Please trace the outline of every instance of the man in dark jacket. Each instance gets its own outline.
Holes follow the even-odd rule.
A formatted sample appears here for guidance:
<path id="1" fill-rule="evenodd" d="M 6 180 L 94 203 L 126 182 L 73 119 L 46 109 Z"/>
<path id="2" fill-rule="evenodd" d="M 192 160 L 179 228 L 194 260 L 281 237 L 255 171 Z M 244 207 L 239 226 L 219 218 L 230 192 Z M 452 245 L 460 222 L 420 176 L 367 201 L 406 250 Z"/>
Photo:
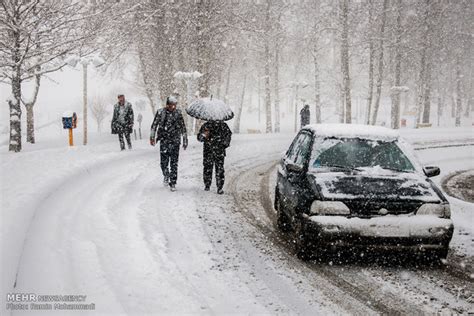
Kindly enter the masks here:
<path id="1" fill-rule="evenodd" d="M 164 184 L 169 186 L 171 191 L 175 191 L 176 189 L 178 167 L 179 151 L 182 136 L 183 140 L 183 149 L 186 150 L 188 143 L 186 128 L 182 114 L 180 110 L 176 109 L 177 103 L 177 99 L 171 96 L 167 98 L 166 107 L 158 110 L 155 116 L 151 128 L 150 143 L 153 147 L 157 141 L 160 141 L 160 162 L 162 171 L 164 178 Z"/>
<path id="2" fill-rule="evenodd" d="M 118 103 L 114 105 L 114 109 L 112 121 L 111 126 L 112 134 L 118 134 L 121 150 L 125 150 L 124 136 L 125 136 L 129 150 L 132 148 L 130 135 L 133 130 L 134 118 L 134 114 L 131 103 L 125 100 L 123 93 L 118 96 Z"/>
<path id="3" fill-rule="evenodd" d="M 301 120 L 301 128 L 309 124 L 310 122 L 310 111 L 309 106 L 307 103 L 300 112 Z"/>
<path id="4" fill-rule="evenodd" d="M 223 189 L 225 177 L 224 170 L 224 161 L 226 154 L 226 148 L 230 146 L 232 132 L 224 121 L 209 121 L 202 125 L 197 136 L 197 140 L 204 143 L 203 158 L 203 177 L 206 191 L 209 191 L 212 181 L 213 168 L 215 168 L 216 177 L 217 193 L 222 194 L 224 193 Z"/>

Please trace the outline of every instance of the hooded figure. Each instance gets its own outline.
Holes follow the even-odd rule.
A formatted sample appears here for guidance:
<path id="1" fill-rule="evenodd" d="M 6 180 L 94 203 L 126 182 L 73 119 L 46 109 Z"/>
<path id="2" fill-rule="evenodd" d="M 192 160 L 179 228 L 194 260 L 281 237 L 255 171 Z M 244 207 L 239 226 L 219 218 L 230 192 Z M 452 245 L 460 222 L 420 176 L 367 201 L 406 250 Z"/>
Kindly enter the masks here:
<path id="1" fill-rule="evenodd" d="M 232 132 L 224 121 L 209 121 L 202 125 L 197 136 L 197 140 L 204 143 L 203 158 L 203 177 L 206 191 L 209 191 L 212 181 L 212 177 L 213 169 L 215 168 L 217 191 L 218 195 L 224 193 L 223 189 L 225 177 L 224 170 L 224 161 L 226 154 L 226 148 L 230 146 Z"/>
<path id="2" fill-rule="evenodd" d="M 164 184 L 169 186 L 171 191 L 176 191 L 175 187 L 177 182 L 178 169 L 179 149 L 181 141 L 181 136 L 183 139 L 183 149 L 186 150 L 188 143 L 186 127 L 181 111 L 176 109 L 177 99 L 171 96 L 167 98 L 166 107 L 158 110 L 155 116 L 151 128 L 150 139 L 150 143 L 153 147 L 157 141 L 160 141 L 160 163 L 164 179 Z"/>
<path id="3" fill-rule="evenodd" d="M 301 128 L 309 124 L 310 122 L 310 111 L 309 106 L 307 103 L 302 109 L 300 112 L 301 122 Z"/>
<path id="4" fill-rule="evenodd" d="M 124 135 L 130 150 L 132 148 L 130 136 L 133 130 L 134 120 L 134 114 L 131 103 L 125 100 L 123 93 L 118 96 L 118 102 L 114 106 L 114 110 L 111 125 L 112 134 L 118 134 L 121 150 L 125 150 Z"/>

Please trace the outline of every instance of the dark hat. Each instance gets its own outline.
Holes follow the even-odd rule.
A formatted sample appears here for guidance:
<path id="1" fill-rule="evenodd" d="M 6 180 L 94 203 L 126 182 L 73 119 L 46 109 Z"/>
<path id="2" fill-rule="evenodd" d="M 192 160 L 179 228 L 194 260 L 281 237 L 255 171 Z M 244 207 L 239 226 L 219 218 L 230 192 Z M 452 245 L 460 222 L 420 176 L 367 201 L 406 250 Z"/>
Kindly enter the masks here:
<path id="1" fill-rule="evenodd" d="M 124 94 L 118 94 L 117 98 L 118 96 L 118 98 L 123 97 L 124 97 Z"/>

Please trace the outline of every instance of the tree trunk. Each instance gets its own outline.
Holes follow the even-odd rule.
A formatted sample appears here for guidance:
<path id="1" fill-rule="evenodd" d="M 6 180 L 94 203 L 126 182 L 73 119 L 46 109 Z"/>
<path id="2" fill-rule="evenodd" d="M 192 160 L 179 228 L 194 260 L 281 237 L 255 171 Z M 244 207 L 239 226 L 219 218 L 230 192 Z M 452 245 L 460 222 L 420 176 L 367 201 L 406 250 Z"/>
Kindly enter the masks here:
<path id="1" fill-rule="evenodd" d="M 370 124 L 371 112 L 373 94 L 374 78 L 374 66 L 375 50 L 373 36 L 373 29 L 374 21 L 373 23 L 374 7 L 373 0 L 369 0 L 369 27 L 370 31 L 369 46 L 369 68 L 368 72 L 369 78 L 368 94 L 367 101 L 367 108 L 366 125 Z"/>
<path id="2" fill-rule="evenodd" d="M 456 69 L 456 105 L 455 122 L 455 126 L 458 127 L 461 125 L 462 99 L 462 94 L 461 79 L 462 81 L 461 72 L 461 64 L 460 57 L 457 58 Z"/>
<path id="3" fill-rule="evenodd" d="M 420 64 L 421 66 L 419 78 L 420 82 L 419 87 L 419 91 L 417 109 L 417 116 L 416 120 L 418 124 L 421 121 L 425 123 L 425 118 L 427 117 L 429 122 L 429 86 L 430 73 L 428 62 L 428 47 L 430 44 L 428 36 L 429 36 L 429 10 L 430 4 L 427 2 L 430 0 L 425 0 L 426 9 L 425 14 L 423 20 L 424 33 L 423 34 L 423 44 L 421 50 L 421 57 Z M 424 108 L 428 105 L 428 109 Z"/>
<path id="4" fill-rule="evenodd" d="M 348 15 L 349 7 L 348 0 L 343 0 L 342 5 L 342 16 L 341 14 L 343 28 L 342 32 L 341 49 L 341 59 L 343 79 L 343 85 L 345 100 L 345 123 L 351 123 L 352 114 L 351 93 L 350 83 L 349 56 L 348 30 Z"/>
<path id="5" fill-rule="evenodd" d="M 207 30 L 208 25 L 207 8 L 208 1 L 200 1 L 196 3 L 198 4 L 197 13 L 198 14 L 196 26 L 196 34 L 198 34 L 197 53 L 197 64 L 198 70 L 202 75 L 199 80 L 199 95 L 202 97 L 206 97 L 210 96 L 210 76 L 211 78 L 210 69 L 210 41 L 208 37 Z"/>
<path id="6" fill-rule="evenodd" d="M 34 144 L 35 143 L 34 112 L 34 106 L 36 103 L 37 97 L 39 92 L 41 80 L 41 75 L 36 75 L 35 78 L 35 87 L 32 98 L 30 102 L 24 103 L 27 113 L 27 142 Z"/>
<path id="7" fill-rule="evenodd" d="M 345 97 L 343 89 L 341 85 L 338 85 L 338 97 L 339 101 L 338 103 L 339 105 L 337 111 L 339 115 L 339 123 L 345 123 Z"/>
<path id="8" fill-rule="evenodd" d="M 464 115 L 465 117 L 469 117 L 471 113 L 473 104 L 474 104 L 474 93 L 473 89 L 474 89 L 473 71 L 472 66 L 474 66 L 472 62 L 472 57 L 471 59 L 471 67 L 469 67 L 469 72 L 470 72 L 468 85 L 465 87 L 469 87 L 468 92 L 466 106 Z"/>
<path id="9" fill-rule="evenodd" d="M 424 62 L 425 57 L 423 53 L 422 52 L 422 56 L 420 64 L 421 66 L 419 78 L 417 101 L 416 112 L 416 123 L 420 123 L 423 103 L 423 93 L 424 89 L 423 87 L 425 79 L 424 80 L 425 74 L 424 76 L 425 70 L 425 60 Z"/>
<path id="10" fill-rule="evenodd" d="M 270 18 L 271 1 L 267 0 L 266 4 L 265 19 L 265 27 L 266 31 L 264 45 L 264 51 L 265 65 L 264 69 L 265 73 L 265 101 L 266 123 L 266 133 L 271 133 L 272 131 L 271 99 L 270 78 L 270 62 L 271 58 L 270 51 L 270 38 L 271 24 L 272 22 Z"/>
<path id="11" fill-rule="evenodd" d="M 243 83 L 240 101 L 240 103 L 236 111 L 236 115 L 234 121 L 234 133 L 240 133 L 240 126 L 241 116 L 243 108 L 245 95 L 246 87 L 247 76 L 247 72 L 245 70 L 244 75 Z M 244 63 L 245 65 L 245 60 Z"/>
<path id="12" fill-rule="evenodd" d="M 274 100 L 275 106 L 275 132 L 278 133 L 280 132 L 280 108 L 279 87 L 279 54 L 280 48 L 278 44 L 279 43 L 276 43 L 275 52 L 275 64 L 274 62 L 275 67 L 274 71 L 275 79 L 274 87 L 275 101 Z"/>
<path id="13" fill-rule="evenodd" d="M 265 56 L 267 56 L 267 60 L 265 63 L 265 103 L 266 125 L 266 133 L 271 133 L 272 131 L 272 125 L 271 104 L 271 100 L 270 79 L 270 67 L 269 62 L 268 60 L 270 56 L 269 47 L 269 43 L 267 42 L 265 46 Z"/>
<path id="14" fill-rule="evenodd" d="M 438 128 L 440 125 L 440 121 L 442 114 L 442 110 L 443 106 L 442 97 L 438 97 L 437 112 L 437 124 Z"/>
<path id="15" fill-rule="evenodd" d="M 314 75 L 315 83 L 315 111 L 316 123 L 322 123 L 321 114 L 320 90 L 319 69 L 319 64 L 317 50 L 318 52 L 318 44 L 317 39 L 313 39 L 314 42 L 313 51 Z"/>
<path id="16" fill-rule="evenodd" d="M 425 80 L 423 98 L 423 108 L 422 123 L 429 123 L 430 119 L 431 99 L 431 66 L 428 62 L 426 67 L 425 74 L 426 78 Z"/>
<path id="17" fill-rule="evenodd" d="M 27 142 L 34 144 L 35 143 L 34 126 L 34 116 L 33 105 L 30 103 L 29 103 L 25 105 L 25 106 L 27 114 Z"/>
<path id="18" fill-rule="evenodd" d="M 392 96 L 391 119 L 391 127 L 394 129 L 400 129 L 400 97 L 401 93 L 400 89 L 401 79 L 401 37 L 402 33 L 401 22 L 401 7 L 402 5 L 401 0 L 397 0 L 397 12 L 396 25 L 395 62 L 395 87 L 397 87 L 396 91 L 392 91 Z"/>
<path id="19" fill-rule="evenodd" d="M 227 104 L 229 103 L 229 93 L 230 83 L 231 71 L 233 63 L 233 58 L 231 58 L 229 62 L 229 64 L 227 70 L 226 80 L 225 89 L 225 94 L 224 99 Z"/>
<path id="20" fill-rule="evenodd" d="M 146 94 L 148 99 L 150 103 L 150 105 L 153 115 L 155 115 L 156 111 L 156 107 L 153 95 L 150 90 L 149 92 L 147 89 Z"/>
<path id="21" fill-rule="evenodd" d="M 22 148 L 21 133 L 21 113 L 20 100 L 14 92 L 15 100 L 8 100 L 10 112 L 10 134 L 9 147 L 9 151 L 16 152 L 20 152 Z M 19 89 L 16 85 L 11 87 L 14 89 Z"/>
<path id="22" fill-rule="evenodd" d="M 217 79 L 215 84 L 216 86 L 216 97 L 217 99 L 221 99 L 221 90 L 222 72 L 223 72 L 222 68 L 219 68 L 217 74 Z"/>
<path id="23" fill-rule="evenodd" d="M 384 0 L 383 4 L 382 13 L 382 17 L 380 33 L 379 50 L 378 71 L 378 75 L 376 89 L 376 97 L 372 119 L 372 125 L 376 124 L 378 112 L 380 105 L 382 86 L 383 82 L 384 58 L 384 38 L 385 34 L 386 12 L 388 4 L 388 0 Z"/>
<path id="24" fill-rule="evenodd" d="M 13 60 L 14 60 L 16 66 L 14 68 L 12 74 L 13 74 L 11 84 L 13 99 L 8 101 L 9 105 L 10 113 L 10 130 L 9 151 L 16 152 L 20 152 L 22 148 L 21 129 L 21 117 L 22 113 L 21 108 L 21 73 L 20 62 L 21 58 L 20 51 L 20 36 L 19 31 L 13 34 L 13 38 L 15 39 L 14 46 Z"/>
<path id="25" fill-rule="evenodd" d="M 443 9 L 439 6 L 439 2 L 430 0 L 425 0 L 426 11 L 426 15 L 424 21 L 425 30 L 424 41 L 424 48 L 423 52 L 426 54 L 425 61 L 425 78 L 423 88 L 424 88 L 423 95 L 423 110 L 422 123 L 429 123 L 430 121 L 431 100 L 432 78 L 432 70 L 433 62 L 432 57 L 434 54 L 432 47 L 432 41 L 434 41 L 436 36 L 440 36 L 440 34 L 434 33 L 435 27 L 436 22 L 442 14 Z"/>

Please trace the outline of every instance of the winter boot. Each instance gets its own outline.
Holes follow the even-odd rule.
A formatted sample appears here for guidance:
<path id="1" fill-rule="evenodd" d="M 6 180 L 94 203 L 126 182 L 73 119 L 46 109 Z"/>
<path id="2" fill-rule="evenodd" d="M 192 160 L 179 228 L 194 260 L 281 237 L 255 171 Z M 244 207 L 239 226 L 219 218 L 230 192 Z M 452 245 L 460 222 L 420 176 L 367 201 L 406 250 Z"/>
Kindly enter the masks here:
<path id="1" fill-rule="evenodd" d="M 174 184 L 170 184 L 170 190 L 171 192 L 175 192 L 176 190 L 176 186 Z"/>
<path id="2" fill-rule="evenodd" d="M 168 186 L 169 184 L 169 177 L 165 176 L 163 180 L 163 184 L 164 186 Z"/>
<path id="3" fill-rule="evenodd" d="M 211 190 L 210 189 L 210 186 L 209 185 L 205 185 L 205 186 L 204 190 L 207 191 Z"/>
<path id="4" fill-rule="evenodd" d="M 224 194 L 224 192 L 222 188 L 220 188 L 217 190 L 217 194 L 221 194 L 220 195 Z"/>

